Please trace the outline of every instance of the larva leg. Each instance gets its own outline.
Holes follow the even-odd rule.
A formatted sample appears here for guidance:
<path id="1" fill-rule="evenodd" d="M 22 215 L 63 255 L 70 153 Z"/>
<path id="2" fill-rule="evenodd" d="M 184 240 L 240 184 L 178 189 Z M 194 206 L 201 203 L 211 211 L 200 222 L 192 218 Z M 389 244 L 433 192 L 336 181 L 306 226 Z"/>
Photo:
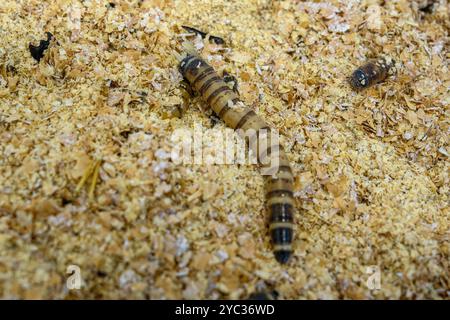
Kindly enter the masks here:
<path id="1" fill-rule="evenodd" d="M 244 105 L 239 99 L 236 93 L 218 75 L 215 70 L 199 57 L 193 55 L 189 55 L 180 62 L 180 72 L 189 82 L 194 90 L 198 92 L 218 116 L 230 127 L 236 130 L 247 138 L 249 142 L 249 146 L 256 155 L 262 169 L 266 184 L 266 204 L 270 214 L 270 233 L 274 248 L 274 253 L 278 263 L 287 263 L 292 253 L 294 204 L 293 197 L 293 177 L 290 165 L 284 150 L 268 126 L 255 112 Z"/>
<path id="2" fill-rule="evenodd" d="M 225 71 L 223 73 L 223 79 L 236 94 L 240 94 L 238 92 L 238 82 L 236 78 L 232 75 Z"/>
<path id="3" fill-rule="evenodd" d="M 190 97 L 195 97 L 196 93 L 197 92 L 194 92 L 189 84 L 189 82 L 185 79 L 183 79 L 183 81 L 181 83 L 182 88 L 188 93 Z"/>

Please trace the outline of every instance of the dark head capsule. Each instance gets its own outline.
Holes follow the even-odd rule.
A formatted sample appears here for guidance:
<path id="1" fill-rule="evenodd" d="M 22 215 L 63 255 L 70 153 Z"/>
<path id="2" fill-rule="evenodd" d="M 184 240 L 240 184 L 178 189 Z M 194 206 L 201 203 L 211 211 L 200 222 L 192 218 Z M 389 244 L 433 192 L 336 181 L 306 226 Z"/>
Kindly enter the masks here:
<path id="1" fill-rule="evenodd" d="M 207 66 L 205 62 L 201 59 L 193 55 L 188 55 L 183 59 L 182 59 L 179 65 L 179 70 L 182 75 L 185 76 L 188 71 L 194 69 L 198 69 L 201 67 Z"/>

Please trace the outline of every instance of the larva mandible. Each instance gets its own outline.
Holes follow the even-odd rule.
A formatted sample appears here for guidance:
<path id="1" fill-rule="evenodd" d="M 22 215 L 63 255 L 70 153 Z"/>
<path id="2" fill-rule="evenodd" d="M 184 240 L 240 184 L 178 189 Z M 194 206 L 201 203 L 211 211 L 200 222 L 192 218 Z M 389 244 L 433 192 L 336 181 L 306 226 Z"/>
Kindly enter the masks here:
<path id="1" fill-rule="evenodd" d="M 230 127 L 239 132 L 246 132 L 250 130 L 256 134 L 249 136 L 249 144 L 262 167 L 272 174 L 264 175 L 266 190 L 266 204 L 270 213 L 270 231 L 275 257 L 278 262 L 283 264 L 287 263 L 292 253 L 294 200 L 293 195 L 293 174 L 287 157 L 282 146 L 278 143 L 272 144 L 271 142 L 276 140 L 272 135 L 270 128 L 254 111 L 244 105 L 237 95 L 224 81 L 210 65 L 196 55 L 188 54 L 180 63 L 180 72 L 195 91 L 199 92 L 203 99 L 222 120 Z"/>
<path id="2" fill-rule="evenodd" d="M 367 88 L 377 83 L 384 81 L 387 77 L 396 74 L 395 61 L 388 57 L 382 57 L 377 59 L 368 61 L 368 62 L 354 71 L 350 78 L 350 83 L 353 88 L 357 90 Z"/>
<path id="3" fill-rule="evenodd" d="M 223 73 L 223 78 L 224 82 L 226 82 L 234 92 L 238 94 L 238 83 L 236 78 L 232 75 L 225 71 Z"/>

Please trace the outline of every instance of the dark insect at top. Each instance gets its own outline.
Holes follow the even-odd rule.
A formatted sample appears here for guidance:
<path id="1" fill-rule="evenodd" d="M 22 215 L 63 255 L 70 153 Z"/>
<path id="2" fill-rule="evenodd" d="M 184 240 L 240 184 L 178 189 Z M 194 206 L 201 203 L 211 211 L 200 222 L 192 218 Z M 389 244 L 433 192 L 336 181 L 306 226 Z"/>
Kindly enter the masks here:
<path id="1" fill-rule="evenodd" d="M 192 27 L 186 26 L 183 25 L 182 28 L 183 28 L 189 32 L 191 32 L 199 35 L 204 39 L 205 39 L 207 35 L 208 34 L 204 32 L 199 30 Z M 216 44 L 221 44 L 219 45 L 225 44 L 225 42 L 222 38 L 215 36 L 210 35 L 209 37 L 210 41 L 211 41 Z"/>
<path id="2" fill-rule="evenodd" d="M 356 90 L 367 88 L 377 83 L 384 81 L 387 77 L 396 73 L 395 62 L 392 58 L 382 57 L 368 62 L 354 71 L 349 80 L 351 86 Z"/>
<path id="3" fill-rule="evenodd" d="M 40 40 L 39 46 L 35 46 L 30 43 L 29 46 L 29 50 L 31 54 L 31 55 L 35 60 L 39 62 L 42 58 L 44 55 L 44 51 L 48 48 L 53 37 L 53 36 L 50 32 L 46 32 L 47 38 L 47 40 Z"/>

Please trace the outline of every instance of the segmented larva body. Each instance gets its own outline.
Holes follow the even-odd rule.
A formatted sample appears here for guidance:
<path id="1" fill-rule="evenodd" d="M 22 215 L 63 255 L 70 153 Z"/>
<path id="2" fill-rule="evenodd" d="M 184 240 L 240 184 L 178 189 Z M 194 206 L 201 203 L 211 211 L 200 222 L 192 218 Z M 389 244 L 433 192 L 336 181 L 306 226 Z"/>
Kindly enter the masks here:
<path id="1" fill-rule="evenodd" d="M 353 88 L 357 90 L 367 88 L 377 83 L 384 81 L 387 77 L 396 74 L 395 61 L 388 57 L 382 57 L 368 62 L 354 71 L 350 79 L 350 83 Z"/>
<path id="2" fill-rule="evenodd" d="M 217 115 L 230 127 L 241 133 L 244 132 L 250 147 L 254 153 L 265 172 L 264 176 L 266 188 L 266 204 L 270 214 L 270 232 L 276 258 L 279 263 L 287 263 L 292 253 L 294 200 L 293 201 L 293 174 L 288 160 L 284 150 L 270 130 L 270 128 L 255 112 L 244 105 L 237 95 L 205 61 L 194 55 L 189 55 L 180 62 L 180 70 L 182 74 L 188 81 L 193 89 L 197 91 Z M 254 132 L 248 136 L 248 132 Z"/>

